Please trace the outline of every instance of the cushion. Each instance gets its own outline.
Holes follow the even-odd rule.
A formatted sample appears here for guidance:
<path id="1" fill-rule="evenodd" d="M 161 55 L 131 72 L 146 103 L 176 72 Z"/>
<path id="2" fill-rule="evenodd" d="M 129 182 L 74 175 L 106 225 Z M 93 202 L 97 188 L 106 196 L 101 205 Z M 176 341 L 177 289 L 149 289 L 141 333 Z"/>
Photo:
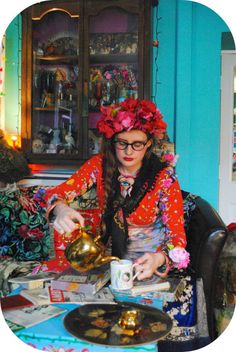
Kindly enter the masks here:
<path id="1" fill-rule="evenodd" d="M 50 240 L 49 227 L 45 215 L 46 212 L 44 199 L 45 189 L 38 186 L 33 186 L 33 187 L 10 189 L 6 191 L 0 191 L 0 256 L 10 256 L 22 261 L 47 259 L 49 251 Z"/>

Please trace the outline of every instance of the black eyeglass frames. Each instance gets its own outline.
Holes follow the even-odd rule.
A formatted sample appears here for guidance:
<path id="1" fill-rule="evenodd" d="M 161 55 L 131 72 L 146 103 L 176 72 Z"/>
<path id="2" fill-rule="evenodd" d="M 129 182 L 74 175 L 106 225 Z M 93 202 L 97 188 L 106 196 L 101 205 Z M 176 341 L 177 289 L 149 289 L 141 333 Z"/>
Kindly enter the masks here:
<path id="1" fill-rule="evenodd" d="M 126 142 L 122 140 L 115 140 L 114 143 L 117 149 L 123 150 L 127 149 L 129 145 L 131 146 L 134 151 L 139 151 L 143 150 L 146 145 L 148 141 L 148 140 L 144 142 L 145 141 L 135 141 L 131 143 Z"/>

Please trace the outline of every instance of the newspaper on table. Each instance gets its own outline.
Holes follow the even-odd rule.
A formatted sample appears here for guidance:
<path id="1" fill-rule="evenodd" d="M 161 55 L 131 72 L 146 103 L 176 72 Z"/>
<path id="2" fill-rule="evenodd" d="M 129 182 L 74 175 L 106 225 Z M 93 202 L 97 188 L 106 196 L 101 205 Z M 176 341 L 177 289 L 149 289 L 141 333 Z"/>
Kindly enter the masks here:
<path id="1" fill-rule="evenodd" d="M 74 303 L 79 304 L 100 303 L 114 303 L 114 296 L 108 287 L 104 287 L 95 294 L 94 295 L 90 295 L 80 292 L 65 291 L 54 289 L 49 285 L 43 289 L 27 290 L 22 290 L 21 295 L 30 300 L 35 305 L 39 304 L 60 303 Z"/>
<path id="2" fill-rule="evenodd" d="M 35 306 L 35 305 L 30 307 L 14 310 L 3 312 L 4 317 L 10 328 L 14 331 L 30 327 L 42 322 L 59 315 L 67 311 L 66 309 L 59 307 L 51 305 L 45 304 L 47 305 L 41 305 Z"/>

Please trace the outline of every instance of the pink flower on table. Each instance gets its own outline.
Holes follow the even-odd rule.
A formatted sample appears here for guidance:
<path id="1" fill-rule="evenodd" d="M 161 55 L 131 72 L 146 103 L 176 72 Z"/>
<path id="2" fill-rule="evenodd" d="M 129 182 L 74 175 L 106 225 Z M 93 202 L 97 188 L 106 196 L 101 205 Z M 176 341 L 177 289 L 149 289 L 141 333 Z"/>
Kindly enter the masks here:
<path id="1" fill-rule="evenodd" d="M 185 248 L 180 247 L 176 247 L 172 249 L 171 249 L 168 254 L 174 265 L 176 267 L 179 269 L 186 268 L 188 265 L 190 261 L 190 255 L 185 249 Z"/>

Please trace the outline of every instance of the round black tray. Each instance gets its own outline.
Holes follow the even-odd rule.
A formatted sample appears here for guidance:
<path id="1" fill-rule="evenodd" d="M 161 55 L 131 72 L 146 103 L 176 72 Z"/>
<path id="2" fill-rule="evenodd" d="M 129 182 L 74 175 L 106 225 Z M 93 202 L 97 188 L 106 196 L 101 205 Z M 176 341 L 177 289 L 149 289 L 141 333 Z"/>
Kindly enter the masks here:
<path id="1" fill-rule="evenodd" d="M 64 321 L 64 325 L 68 332 L 79 339 L 84 340 L 90 343 L 107 346 L 122 347 L 128 347 L 147 344 L 155 342 L 164 337 L 169 333 L 172 327 L 172 322 L 169 316 L 160 310 L 149 306 L 127 302 L 120 302 L 113 304 L 86 304 L 74 309 L 65 316 Z M 119 327 L 118 322 L 122 312 L 129 310 L 139 310 L 142 317 L 140 326 L 138 332 L 134 333 L 130 330 L 124 330 Z"/>

